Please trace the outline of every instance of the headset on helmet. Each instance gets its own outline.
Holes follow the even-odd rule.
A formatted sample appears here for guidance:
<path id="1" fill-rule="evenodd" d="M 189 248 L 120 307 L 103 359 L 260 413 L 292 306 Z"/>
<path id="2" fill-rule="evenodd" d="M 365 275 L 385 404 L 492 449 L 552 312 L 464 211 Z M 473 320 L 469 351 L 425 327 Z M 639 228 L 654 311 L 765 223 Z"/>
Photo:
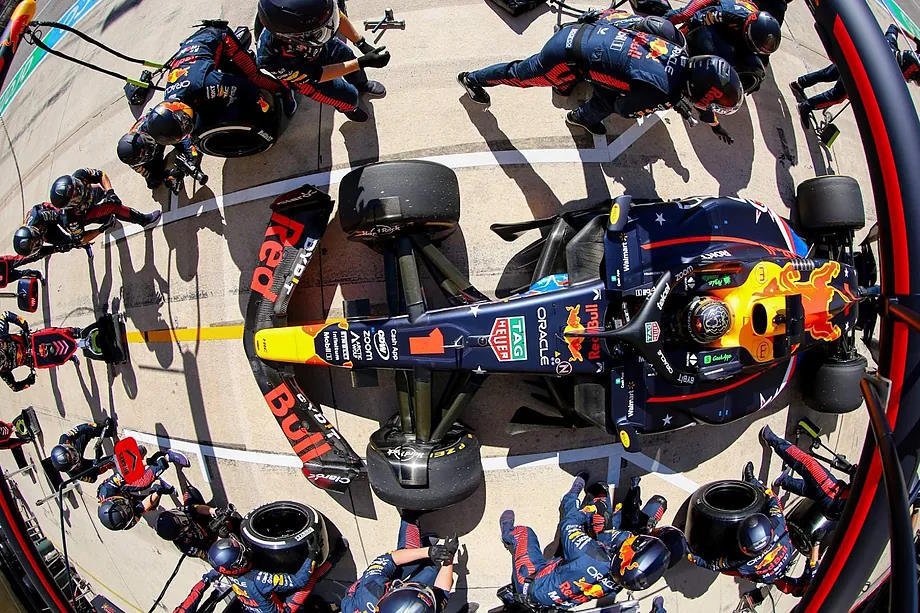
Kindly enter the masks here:
<path id="1" fill-rule="evenodd" d="M 415 582 L 407 582 L 389 591 L 378 601 L 376 613 L 434 613 L 437 609 L 437 599 L 433 587 Z"/>
<path id="2" fill-rule="evenodd" d="M 136 132 L 130 132 L 122 136 L 117 145 L 117 153 L 118 157 L 122 162 L 131 166 L 137 166 L 142 165 L 152 160 L 156 152 L 157 144 L 153 137 L 145 132 L 138 131 Z"/>
<path id="3" fill-rule="evenodd" d="M 125 497 L 118 496 L 107 499 L 101 502 L 97 513 L 101 522 L 107 529 L 115 531 L 128 529 L 136 523 L 138 518 L 135 515 L 133 507 Z"/>
<path id="4" fill-rule="evenodd" d="M 70 175 L 65 175 L 56 179 L 51 188 L 50 201 L 55 207 L 62 208 L 71 204 L 77 205 L 82 203 L 86 194 L 86 186 L 83 181 Z"/>
<path id="5" fill-rule="evenodd" d="M 226 575 L 238 575 L 247 572 L 252 566 L 248 553 L 248 549 L 245 544 L 234 536 L 218 540 L 210 547 L 208 553 L 208 559 L 211 565 L 219 572 Z"/>
<path id="6" fill-rule="evenodd" d="M 322 46 L 329 41 L 339 28 L 340 14 L 335 0 L 259 0 L 258 15 L 261 22 L 271 33 L 281 40 L 290 44 L 317 47 Z"/>
<path id="7" fill-rule="evenodd" d="M 703 111 L 710 110 L 716 113 L 726 115 L 732 114 L 740 108 L 744 101 L 744 92 L 738 72 L 723 58 L 713 55 L 698 55 L 690 58 L 686 66 L 687 76 L 685 95 L 696 108 Z"/>
<path id="8" fill-rule="evenodd" d="M 14 234 L 13 241 L 14 251 L 21 256 L 27 256 L 32 255 L 38 251 L 43 241 L 41 234 L 37 229 L 31 226 L 25 225 L 19 228 Z"/>
<path id="9" fill-rule="evenodd" d="M 732 319 L 730 310 L 723 301 L 709 297 L 694 297 L 687 309 L 686 327 L 691 338 L 702 344 L 706 344 L 716 341 L 729 331 Z"/>
<path id="10" fill-rule="evenodd" d="M 748 517 L 738 525 L 737 534 L 738 546 L 742 553 L 752 558 L 757 556 L 769 547 L 773 540 L 774 533 L 773 526 L 768 517 L 760 513 L 755 513 Z"/>
<path id="11" fill-rule="evenodd" d="M 174 145 L 189 137 L 194 129 L 194 112 L 192 108 L 184 103 L 176 101 L 165 101 L 158 104 L 149 112 L 145 121 L 147 132 L 157 143 L 164 145 Z"/>
<path id="12" fill-rule="evenodd" d="M 82 458 L 80 454 L 76 448 L 69 444 L 58 444 L 51 449 L 50 456 L 51 462 L 55 469 L 61 472 L 69 471 L 78 467 Z"/>
<path id="13" fill-rule="evenodd" d="M 620 545 L 619 550 L 613 554 L 609 576 L 619 585 L 632 591 L 638 591 L 648 588 L 663 576 L 664 572 L 668 569 L 670 561 L 670 555 L 668 547 L 659 539 L 648 535 L 631 535 Z"/>
<path id="14" fill-rule="evenodd" d="M 186 513 L 177 509 L 173 509 L 163 512 L 157 517 L 156 532 L 163 540 L 174 541 L 185 533 L 189 528 L 191 521 Z"/>
<path id="15" fill-rule="evenodd" d="M 748 16 L 743 27 L 745 40 L 750 50 L 759 54 L 770 54 L 778 49 L 781 39 L 781 28 L 779 22 L 769 13 L 765 11 L 757 11 Z"/>

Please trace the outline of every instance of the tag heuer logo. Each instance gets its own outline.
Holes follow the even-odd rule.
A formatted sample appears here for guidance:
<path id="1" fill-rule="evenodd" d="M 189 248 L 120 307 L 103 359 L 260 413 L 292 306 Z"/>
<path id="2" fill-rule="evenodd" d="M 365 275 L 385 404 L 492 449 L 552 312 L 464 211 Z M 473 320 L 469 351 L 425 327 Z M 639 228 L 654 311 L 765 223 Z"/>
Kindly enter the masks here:
<path id="1" fill-rule="evenodd" d="M 660 334 L 660 328 L 658 322 L 649 322 L 645 323 L 645 343 L 653 343 L 658 341 Z"/>
<path id="2" fill-rule="evenodd" d="M 521 316 L 498 318 L 494 321 L 489 338 L 489 343 L 499 362 L 516 361 L 522 361 L 527 359 L 527 348 L 525 324 L 525 318 Z"/>

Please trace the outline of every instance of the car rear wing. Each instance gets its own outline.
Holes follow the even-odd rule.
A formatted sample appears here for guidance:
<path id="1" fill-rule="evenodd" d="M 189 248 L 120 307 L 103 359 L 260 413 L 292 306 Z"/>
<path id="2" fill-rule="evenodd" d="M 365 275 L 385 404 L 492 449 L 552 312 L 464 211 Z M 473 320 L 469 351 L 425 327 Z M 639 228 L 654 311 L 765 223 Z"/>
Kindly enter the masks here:
<path id="1" fill-rule="evenodd" d="M 310 400 L 295 379 L 292 366 L 263 361 L 256 353 L 255 334 L 262 329 L 286 326 L 288 305 L 328 224 L 333 205 L 332 199 L 312 186 L 306 185 L 277 197 L 271 206 L 272 213 L 261 245 L 250 285 L 251 292 L 245 319 L 244 348 L 255 378 L 270 410 L 291 446 L 303 463 L 303 474 L 317 487 L 343 493 L 354 480 L 367 477 L 363 462 L 323 413 L 320 407 Z"/>

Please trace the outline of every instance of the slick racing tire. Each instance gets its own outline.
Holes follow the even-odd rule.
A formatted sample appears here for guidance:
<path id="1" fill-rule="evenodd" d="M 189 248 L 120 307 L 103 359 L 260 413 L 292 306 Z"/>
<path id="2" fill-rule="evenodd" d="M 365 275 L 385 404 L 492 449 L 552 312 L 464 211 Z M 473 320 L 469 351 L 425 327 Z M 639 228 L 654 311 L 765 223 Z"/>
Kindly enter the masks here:
<path id="1" fill-rule="evenodd" d="M 868 363 L 865 357 L 858 355 L 854 358 L 842 361 L 834 360 L 828 360 L 820 365 L 812 378 L 805 397 L 806 404 L 815 411 L 823 413 L 836 414 L 849 413 L 859 408 L 863 404 L 863 399 L 860 382 L 866 371 Z"/>
<path id="2" fill-rule="evenodd" d="M 214 157 L 229 158 L 243 157 L 258 154 L 270 148 L 276 140 L 270 133 L 244 121 L 231 121 L 207 127 L 198 134 L 197 146 L 203 153 Z"/>
<path id="3" fill-rule="evenodd" d="M 815 501 L 807 498 L 800 498 L 791 505 L 784 512 L 787 527 L 792 543 L 799 552 L 806 556 L 810 555 L 813 545 L 825 541 L 837 523 L 825 517 Z"/>
<path id="4" fill-rule="evenodd" d="M 427 511 L 445 508 L 466 499 L 474 493 L 483 482 L 483 471 L 481 461 L 479 439 L 461 427 L 455 425 L 442 440 L 435 445 L 428 459 L 428 487 L 405 487 L 399 481 L 386 456 L 385 450 L 387 445 L 394 446 L 399 444 L 401 435 L 398 426 L 387 425 L 373 434 L 367 448 L 367 473 L 373 491 L 381 500 L 395 507 L 412 510 Z"/>
<path id="5" fill-rule="evenodd" d="M 859 184 L 851 176 L 829 175 L 809 179 L 798 185 L 796 200 L 796 211 L 799 228 L 807 235 L 820 235 L 861 229 L 865 224 L 865 213 Z"/>
<path id="6" fill-rule="evenodd" d="M 455 229 L 460 217 L 460 197 L 458 180 L 454 172 L 445 166 L 431 162 L 413 160 L 375 163 L 351 171 L 342 179 L 339 190 L 339 218 L 344 231 L 351 240 L 371 241 L 388 238 L 400 233 L 423 232 L 433 239 L 443 238 Z"/>
<path id="7" fill-rule="evenodd" d="M 254 567 L 267 572 L 296 572 L 307 557 L 312 557 L 318 566 L 329 557 L 329 538 L 325 518 L 314 509 L 301 503 L 290 501 L 275 501 L 261 506 L 250 512 L 242 521 L 240 531 L 241 536 L 251 549 L 253 558 Z"/>
<path id="8" fill-rule="evenodd" d="M 737 544 L 737 527 L 748 516 L 763 511 L 766 501 L 765 492 L 752 484 L 738 480 L 721 480 L 701 486 L 691 497 L 688 509 L 685 532 L 689 546 L 692 551 L 708 560 L 725 556 L 736 559 L 740 554 Z"/>

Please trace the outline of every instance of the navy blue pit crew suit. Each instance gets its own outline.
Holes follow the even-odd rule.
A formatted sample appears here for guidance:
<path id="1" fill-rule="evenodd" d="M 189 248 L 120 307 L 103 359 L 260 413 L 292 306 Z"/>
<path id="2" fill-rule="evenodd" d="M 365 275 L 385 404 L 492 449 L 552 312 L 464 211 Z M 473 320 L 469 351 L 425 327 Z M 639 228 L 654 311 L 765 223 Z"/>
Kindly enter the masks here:
<path id="1" fill-rule="evenodd" d="M 82 456 L 92 439 L 105 437 L 109 428 L 107 423 L 100 424 L 92 423 L 84 423 L 78 425 L 60 436 L 58 443 L 62 445 L 69 445 L 75 448 L 81 456 L 81 461 L 79 465 L 67 472 L 68 476 L 72 477 L 84 471 L 90 471 L 78 480 L 93 483 L 101 474 L 115 468 L 115 464 L 112 456 L 104 457 L 101 445 L 96 446 L 94 461 Z"/>

